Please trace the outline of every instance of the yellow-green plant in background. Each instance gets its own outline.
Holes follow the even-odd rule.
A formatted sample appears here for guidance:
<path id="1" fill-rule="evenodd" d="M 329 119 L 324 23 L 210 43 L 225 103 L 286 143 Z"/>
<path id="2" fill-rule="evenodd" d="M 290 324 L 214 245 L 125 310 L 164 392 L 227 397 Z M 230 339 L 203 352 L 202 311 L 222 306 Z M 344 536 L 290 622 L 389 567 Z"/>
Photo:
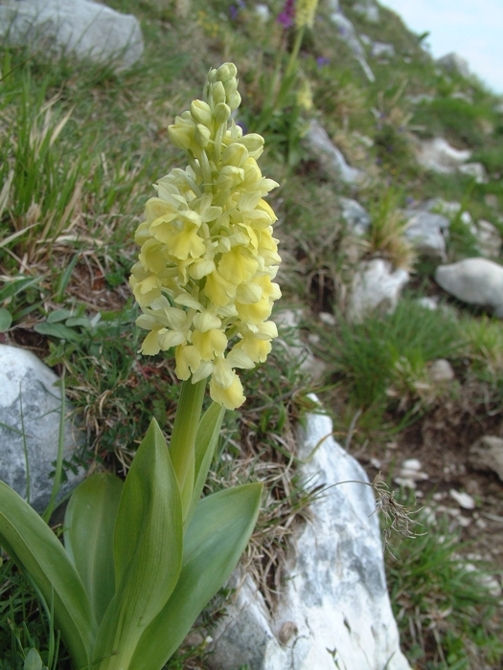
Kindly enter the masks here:
<path id="1" fill-rule="evenodd" d="M 169 130 L 173 143 L 187 151 L 189 166 L 185 171 L 176 169 L 158 182 L 158 196 L 147 203 L 146 218 L 136 233 L 142 248 L 131 282 L 143 312 L 138 324 L 150 331 L 142 346 L 147 355 L 175 347 L 177 376 L 184 380 L 169 449 L 157 424 L 153 421 L 134 459 L 125 482 L 108 473 L 92 474 L 72 495 L 65 518 L 65 548 L 42 518 L 8 486 L 0 482 L 0 541 L 12 558 L 28 573 L 51 610 L 76 668 L 103 670 L 160 670 L 183 640 L 201 610 L 229 577 L 252 533 L 258 513 L 262 487 L 259 482 L 231 488 L 200 499 L 217 441 L 225 406 L 234 408 L 245 400 L 234 368 L 249 368 L 266 357 L 277 328 L 267 320 L 280 289 L 272 282 L 280 259 L 270 229 L 276 216 L 262 198 L 276 183 L 263 178 L 256 163 L 264 142 L 259 135 L 243 136 L 230 117 L 239 102 L 235 65 L 226 64 L 209 73 L 203 101 L 196 100 Z M 200 419 L 206 381 L 210 377 L 210 393 L 215 401 Z"/>
<path id="2" fill-rule="evenodd" d="M 283 25 L 284 31 L 280 49 L 278 49 L 274 75 L 267 86 L 263 107 L 258 117 L 251 122 L 259 132 L 268 132 L 275 140 L 276 144 L 286 144 L 285 151 L 288 162 L 292 167 L 299 161 L 298 144 L 306 129 L 306 124 L 301 115 L 313 107 L 311 84 L 299 68 L 299 54 L 306 29 L 312 29 L 319 0 L 286 0 L 283 10 L 276 20 Z M 291 27 L 295 33 L 292 48 L 288 51 L 288 32 Z M 279 140 L 283 136 L 283 143 Z"/>

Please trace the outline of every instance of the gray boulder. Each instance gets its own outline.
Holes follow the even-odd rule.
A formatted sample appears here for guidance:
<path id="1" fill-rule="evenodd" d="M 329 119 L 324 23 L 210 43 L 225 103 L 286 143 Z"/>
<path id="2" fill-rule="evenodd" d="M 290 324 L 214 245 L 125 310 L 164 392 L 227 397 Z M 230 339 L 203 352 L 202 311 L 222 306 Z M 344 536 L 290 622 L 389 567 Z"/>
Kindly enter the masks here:
<path id="1" fill-rule="evenodd" d="M 472 162 L 459 166 L 458 171 L 462 174 L 474 178 L 476 183 L 487 183 L 488 180 L 487 175 L 485 168 L 483 164 L 479 162 Z"/>
<path id="2" fill-rule="evenodd" d="M 296 532 L 285 569 L 286 575 L 274 613 L 269 613 L 262 596 L 250 576 L 235 575 L 233 585 L 238 586 L 235 596 L 226 607 L 226 615 L 220 620 L 212 634 L 214 640 L 209 662 L 214 670 L 233 670 L 246 664 L 250 670 L 332 670 L 337 667 L 347 670 L 411 670 L 400 649 L 397 627 L 392 613 L 386 585 L 382 546 L 375 502 L 367 477 L 361 466 L 338 445 L 332 437 L 333 425 L 329 417 L 321 414 L 310 414 L 306 420 L 305 433 L 299 443 L 302 476 L 312 485 L 323 485 L 326 491 L 311 506 L 311 519 Z"/>
<path id="3" fill-rule="evenodd" d="M 340 10 L 331 12 L 330 19 L 337 28 L 339 38 L 346 43 L 361 66 L 367 78 L 371 83 L 375 82 L 375 77 L 366 60 L 365 51 L 352 23 Z"/>
<path id="4" fill-rule="evenodd" d="M 419 210 L 407 210 L 403 213 L 407 221 L 407 226 L 404 235 L 414 246 L 419 252 L 425 255 L 438 258 L 445 261 L 446 253 L 446 239 L 448 239 L 450 222 L 448 218 L 442 215 Z"/>
<path id="5" fill-rule="evenodd" d="M 347 318 L 354 322 L 362 322 L 369 313 L 374 312 L 385 314 L 392 313 L 396 308 L 402 288 L 409 281 L 409 273 L 403 269 L 394 269 L 390 263 L 382 259 L 376 258 L 362 264 L 353 279 L 347 309 Z"/>
<path id="6" fill-rule="evenodd" d="M 503 266 L 484 258 L 468 258 L 452 264 L 438 266 L 435 273 L 435 280 L 443 289 L 461 301 L 478 306 L 491 308 L 497 317 L 503 318 Z"/>
<path id="7" fill-rule="evenodd" d="M 353 5 L 353 9 L 356 13 L 365 18 L 368 22 L 373 23 L 378 23 L 380 18 L 379 9 L 376 3 L 372 0 L 360 0 Z"/>
<path id="8" fill-rule="evenodd" d="M 301 324 L 304 318 L 304 314 L 302 309 L 283 309 L 275 314 L 275 322 L 278 327 L 279 336 L 276 342 L 276 346 L 282 346 L 287 351 L 290 360 L 295 361 L 297 366 L 301 371 L 306 373 L 315 383 L 320 383 L 326 373 L 327 365 L 320 359 L 315 357 L 308 343 L 304 342 L 301 337 L 300 332 Z"/>
<path id="9" fill-rule="evenodd" d="M 312 155 L 317 159 L 324 170 L 327 176 L 335 181 L 341 181 L 350 185 L 356 185 L 363 180 L 363 172 L 348 165 L 341 151 L 333 144 L 324 128 L 317 121 L 313 119 L 310 123 L 308 130 L 304 138 L 304 143 Z"/>
<path id="10" fill-rule="evenodd" d="M 436 60 L 437 65 L 446 71 L 451 73 L 454 72 L 465 78 L 470 78 L 470 71 L 468 61 L 453 51 L 440 58 Z"/>
<path id="11" fill-rule="evenodd" d="M 37 511 L 42 512 L 48 504 L 52 490 L 53 480 L 51 476 L 57 456 L 60 433 L 61 404 L 61 390 L 57 385 L 58 377 L 31 352 L 8 345 L 0 345 L 0 385 L 3 390 L 0 399 L 0 478 L 29 502 Z M 69 461 L 75 453 L 76 449 L 83 444 L 84 435 L 68 417 L 64 420 L 64 460 Z M 83 478 L 85 472 L 81 469 L 76 473 L 69 470 L 66 474 L 67 480 L 62 486 L 59 497 L 65 497 Z M 65 402 L 65 414 L 69 414 L 72 408 Z M 27 497 L 27 478 L 30 484 Z"/>
<path id="12" fill-rule="evenodd" d="M 503 483 L 503 440 L 501 437 L 486 435 L 477 440 L 470 448 L 470 464 L 477 470 L 486 471 L 490 470 L 496 473 Z"/>
<path id="13" fill-rule="evenodd" d="M 70 53 L 82 59 L 90 59 L 98 63 L 108 65 L 117 71 L 129 68 L 140 58 L 143 52 L 143 41 L 141 29 L 138 20 L 133 16 L 119 13 L 102 4 L 88 0 L 5 0 L 0 6 L 0 36 L 11 45 L 28 47 L 32 50 L 56 55 Z"/>
<path id="14" fill-rule="evenodd" d="M 395 49 L 393 45 L 389 43 L 377 42 L 373 42 L 371 46 L 371 55 L 375 58 L 381 58 L 385 59 L 392 58 L 396 55 Z"/>
<path id="15" fill-rule="evenodd" d="M 498 228 L 488 221 L 482 219 L 477 222 L 475 235 L 476 235 L 479 247 L 483 255 L 492 258 L 498 258 L 501 250 L 502 242 L 502 238 Z"/>
<path id="16" fill-rule="evenodd" d="M 420 142 L 417 151 L 417 159 L 420 165 L 426 169 L 441 173 L 447 174 L 456 172 L 470 157 L 472 153 L 468 150 L 458 150 L 451 146 L 445 139 L 439 137 L 434 139 Z"/>
<path id="17" fill-rule="evenodd" d="M 365 235 L 369 229 L 371 224 L 371 218 L 364 208 L 355 200 L 350 198 L 340 197 L 339 199 L 342 209 L 342 216 L 348 227 L 350 233 L 359 236 Z"/>

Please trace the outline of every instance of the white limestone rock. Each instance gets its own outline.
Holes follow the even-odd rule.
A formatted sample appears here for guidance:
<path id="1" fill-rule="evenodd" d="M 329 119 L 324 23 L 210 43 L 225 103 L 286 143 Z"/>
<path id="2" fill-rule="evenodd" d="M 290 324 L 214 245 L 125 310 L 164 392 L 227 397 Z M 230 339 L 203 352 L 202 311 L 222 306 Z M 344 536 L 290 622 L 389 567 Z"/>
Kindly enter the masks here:
<path id="1" fill-rule="evenodd" d="M 352 23 L 340 10 L 334 11 L 330 14 L 330 19 L 337 28 L 339 38 L 346 43 L 361 66 L 367 78 L 371 83 L 375 82 L 375 76 L 372 71 L 366 60 L 365 51 Z"/>
<path id="2" fill-rule="evenodd" d="M 458 213 L 462 207 L 461 203 L 456 201 L 446 201 L 438 197 L 427 200 L 421 204 L 421 209 L 430 212 L 443 214 L 452 220 Z M 461 215 L 461 220 L 466 224 L 472 226 L 474 221 L 468 211 L 464 211 Z"/>
<path id="3" fill-rule="evenodd" d="M 57 455 L 60 430 L 61 390 L 56 384 L 60 379 L 30 351 L 7 345 L 0 345 L 0 386 L 2 390 L 0 397 L 0 478 L 26 500 L 27 474 L 25 448 L 28 461 L 30 482 L 29 501 L 37 511 L 42 512 L 48 504 L 52 490 L 53 480 L 51 475 Z M 67 418 L 64 427 L 64 460 L 69 461 L 77 448 L 83 444 L 84 434 Z M 63 484 L 59 498 L 65 497 L 82 479 L 85 473 L 82 469 L 77 473 L 67 471 L 67 481 Z M 65 402 L 66 414 L 72 408 Z"/>
<path id="4" fill-rule="evenodd" d="M 371 23 L 378 23 L 380 19 L 379 9 L 376 3 L 372 0 L 360 0 L 353 5 L 353 11 L 354 11 Z"/>
<path id="5" fill-rule="evenodd" d="M 461 301 L 478 306 L 491 308 L 497 317 L 503 318 L 503 266 L 484 258 L 468 258 L 452 264 L 438 266 L 435 273 L 435 281 L 446 291 Z"/>
<path id="6" fill-rule="evenodd" d="M 448 72 L 456 72 L 465 78 L 469 78 L 471 73 L 470 72 L 468 61 L 455 52 L 451 52 L 440 58 L 436 62 L 442 69 Z"/>
<path id="7" fill-rule="evenodd" d="M 453 99 L 459 99 L 464 101 L 470 104 L 473 104 L 474 100 L 473 99 L 473 95 L 462 91 L 455 91 L 449 96 Z"/>
<path id="8" fill-rule="evenodd" d="M 440 137 L 420 142 L 417 151 L 417 161 L 426 169 L 446 174 L 453 173 L 471 157 L 471 151 L 467 150 L 458 150 L 451 146 L 445 139 Z"/>
<path id="9" fill-rule="evenodd" d="M 372 57 L 377 58 L 389 59 L 393 58 L 396 54 L 394 46 L 392 44 L 380 42 L 373 42 L 371 48 L 371 53 Z"/>
<path id="10" fill-rule="evenodd" d="M 428 200 L 421 204 L 420 208 L 424 211 L 443 215 L 449 219 L 449 227 L 458 216 L 462 207 L 461 203 L 454 201 L 446 201 L 441 198 L 434 198 Z M 467 227 L 472 235 L 480 242 L 483 235 L 480 233 L 479 228 L 475 223 L 469 211 L 461 211 L 460 218 L 461 222 Z M 448 240 L 448 235 L 449 231 L 445 230 L 443 233 L 446 240 Z M 481 251 L 483 245 L 479 244 Z"/>
<path id="11" fill-rule="evenodd" d="M 418 105 L 424 103 L 428 103 L 432 102 L 435 98 L 430 94 L 422 93 L 415 95 L 405 95 L 405 99 L 410 102 L 414 105 Z"/>
<path id="12" fill-rule="evenodd" d="M 394 270 L 389 262 L 377 258 L 363 263 L 354 277 L 350 293 L 347 311 L 348 319 L 354 322 L 362 322 L 366 315 L 375 311 L 385 314 L 392 313 L 395 309 L 402 289 L 409 279 L 409 273 L 403 269 Z"/>
<path id="13" fill-rule="evenodd" d="M 443 260 L 446 258 L 446 241 L 449 235 L 449 227 L 450 223 L 449 219 L 442 215 L 420 210 L 407 210 L 403 213 L 407 221 L 407 226 L 404 235 L 414 246 L 420 253 Z"/>
<path id="14" fill-rule="evenodd" d="M 267 23 L 271 18 L 271 12 L 269 8 L 266 4 L 260 3 L 253 6 L 253 11 L 257 18 L 263 23 Z"/>
<path id="15" fill-rule="evenodd" d="M 466 492 L 458 491 L 454 489 L 450 489 L 449 494 L 462 508 L 467 510 L 471 510 L 475 509 L 476 505 L 474 498 L 467 493 Z"/>
<path id="16" fill-rule="evenodd" d="M 475 229 L 475 234 L 477 238 L 479 248 L 484 256 L 491 258 L 497 259 L 500 255 L 502 243 L 502 238 L 498 228 L 488 221 L 482 219 L 477 222 Z"/>
<path id="17" fill-rule="evenodd" d="M 455 379 L 455 373 L 449 361 L 445 359 L 437 359 L 432 362 L 428 370 L 428 374 L 431 381 L 435 384 L 442 385 L 451 382 Z"/>
<path id="18" fill-rule="evenodd" d="M 474 178 L 476 183 L 487 183 L 488 180 L 487 175 L 485 168 L 483 164 L 479 162 L 472 162 L 459 166 L 458 171 L 462 174 Z"/>
<path id="19" fill-rule="evenodd" d="M 438 309 L 438 297 L 436 296 L 428 297 L 430 296 L 424 296 L 417 299 L 416 303 L 428 310 L 434 311 Z"/>
<path id="20" fill-rule="evenodd" d="M 279 335 L 274 346 L 283 346 L 288 353 L 290 358 L 295 360 L 298 367 L 301 371 L 306 373 L 314 383 L 320 382 L 327 372 L 327 367 L 324 361 L 314 356 L 313 352 L 308 344 L 302 340 L 299 330 L 303 317 L 303 311 L 300 309 L 283 309 L 275 314 L 275 322 L 278 327 Z"/>
<path id="21" fill-rule="evenodd" d="M 367 212 L 356 200 L 343 197 L 338 198 L 342 208 L 342 216 L 348 227 L 350 233 L 359 236 L 365 235 L 369 229 L 371 224 L 371 218 Z"/>
<path id="22" fill-rule="evenodd" d="M 339 483 L 351 480 L 368 483 L 368 478 L 360 465 L 339 446 L 332 437 L 333 425 L 329 417 L 318 413 L 307 416 L 305 432 L 300 442 L 298 457 L 303 460 L 302 474 L 309 483 L 326 486 L 326 493 L 311 505 L 312 519 L 299 529 L 294 539 L 287 562 L 286 575 L 277 607 L 272 615 L 266 608 L 264 601 L 252 579 L 248 576 L 234 598 L 226 607 L 226 614 L 212 633 L 214 640 L 208 662 L 214 670 L 233 670 L 246 664 L 250 670 L 333 670 L 338 667 L 348 670 L 411 670 L 400 649 L 397 627 L 392 614 L 386 583 L 378 518 L 375 514 L 375 502 L 371 488 L 363 483 Z"/>
<path id="23" fill-rule="evenodd" d="M 131 67 L 143 54 L 143 39 L 139 22 L 134 16 L 122 14 L 91 0 L 5 0 L 0 6 L 0 36 L 14 46 L 27 46 L 32 50 L 46 53 L 63 54 L 71 53 L 82 59 L 88 58 L 98 63 L 108 65 L 117 71 Z"/>
<path id="24" fill-rule="evenodd" d="M 490 470 L 496 473 L 503 483 L 503 438 L 489 435 L 485 435 L 475 442 L 470 448 L 470 464 L 477 470 L 486 471 Z"/>
<path id="25" fill-rule="evenodd" d="M 326 173 L 326 175 L 336 181 L 341 181 L 350 185 L 358 185 L 363 179 L 363 172 L 348 165 L 342 153 L 333 143 L 325 130 L 318 121 L 313 119 L 310 123 L 308 130 L 304 138 L 304 142 L 309 151 L 315 156 Z"/>

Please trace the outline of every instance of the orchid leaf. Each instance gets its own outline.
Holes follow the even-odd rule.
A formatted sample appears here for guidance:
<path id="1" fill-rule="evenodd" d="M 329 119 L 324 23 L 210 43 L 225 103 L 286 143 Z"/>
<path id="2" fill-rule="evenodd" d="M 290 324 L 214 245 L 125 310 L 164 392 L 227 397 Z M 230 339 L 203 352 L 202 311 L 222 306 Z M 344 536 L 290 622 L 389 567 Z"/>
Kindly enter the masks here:
<path id="1" fill-rule="evenodd" d="M 36 648 L 31 648 L 28 653 L 25 659 L 24 666 L 23 670 L 43 670 L 43 665 L 42 660 Z"/>
<path id="2" fill-rule="evenodd" d="M 160 670 L 180 645 L 199 614 L 230 576 L 246 546 L 253 531 L 259 511 L 262 487 L 259 482 L 221 491 L 203 499 L 199 503 L 185 537 L 183 564 L 175 590 L 165 606 L 143 633 L 130 666 L 137 670 Z"/>
<path id="3" fill-rule="evenodd" d="M 143 631 L 161 610 L 172 593 L 179 575 L 183 551 L 182 512 L 178 485 L 164 437 L 156 422 L 152 421 L 145 437 L 136 454 L 125 482 L 119 506 L 114 537 L 114 555 L 116 590 L 100 626 L 93 659 L 97 670 L 114 670 L 131 667 L 130 660 Z"/>
<path id="4" fill-rule="evenodd" d="M 113 474 L 99 473 L 92 475 L 76 488 L 69 502 L 65 516 L 65 527 L 64 538 L 66 550 L 77 570 L 87 591 L 93 613 L 99 624 L 115 592 L 115 573 L 113 555 L 113 536 L 121 494 L 123 489 L 123 482 Z"/>
<path id="5" fill-rule="evenodd" d="M 47 602 L 53 602 L 56 624 L 59 629 L 76 667 L 85 668 L 89 667 L 91 651 L 94 643 L 95 625 L 86 591 L 78 574 L 61 544 L 53 532 L 37 513 L 16 493 L 4 483 L 0 481 L 0 543 L 19 566 L 26 571 Z"/>

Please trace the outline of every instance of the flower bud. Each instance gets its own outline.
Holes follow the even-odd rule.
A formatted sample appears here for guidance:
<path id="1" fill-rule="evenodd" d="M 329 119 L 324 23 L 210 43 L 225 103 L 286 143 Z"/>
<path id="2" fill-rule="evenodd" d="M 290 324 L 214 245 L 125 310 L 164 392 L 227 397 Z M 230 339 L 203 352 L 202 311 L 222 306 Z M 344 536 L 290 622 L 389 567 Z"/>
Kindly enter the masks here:
<path id="1" fill-rule="evenodd" d="M 238 108 L 241 103 L 241 96 L 238 91 L 236 91 L 230 95 L 228 99 L 228 104 L 232 111 L 233 111 Z"/>
<path id="2" fill-rule="evenodd" d="M 226 98 L 224 85 L 219 81 L 215 83 L 210 87 L 210 92 L 212 100 L 214 105 L 225 102 Z"/>
<path id="3" fill-rule="evenodd" d="M 227 97 L 231 96 L 236 90 L 237 92 L 238 83 L 236 77 L 224 82 L 224 86 Z"/>
<path id="4" fill-rule="evenodd" d="M 208 74 L 207 79 L 207 83 L 210 84 L 215 83 L 217 80 L 217 70 L 213 68 L 211 68 Z"/>
<path id="5" fill-rule="evenodd" d="M 208 144 L 211 137 L 211 132 L 207 126 L 201 124 L 197 124 L 196 129 L 194 135 L 194 140 L 198 146 L 204 149 Z"/>
<path id="6" fill-rule="evenodd" d="M 201 100 L 194 100 L 191 104 L 190 111 L 191 115 L 195 122 L 210 127 L 212 120 L 212 114 L 210 106 L 205 102 Z"/>
<path id="7" fill-rule="evenodd" d="M 223 102 L 219 102 L 215 107 L 213 113 L 214 118 L 216 123 L 220 125 L 226 123 L 230 117 L 231 114 L 231 110 L 229 106 Z"/>
<path id="8" fill-rule="evenodd" d="M 225 82 L 231 79 L 236 77 L 237 73 L 237 67 L 232 63 L 225 63 L 219 67 L 217 71 L 217 79 L 222 82 Z"/>
<path id="9" fill-rule="evenodd" d="M 195 128 L 195 124 L 190 125 L 182 122 L 181 118 L 177 116 L 177 123 L 168 126 L 168 132 L 170 139 L 175 146 L 186 151 L 190 148 L 194 136 Z"/>
<path id="10" fill-rule="evenodd" d="M 257 159 L 261 154 L 263 150 L 264 140 L 262 136 L 258 134 L 254 133 L 250 133 L 245 135 L 239 140 L 242 145 L 246 147 L 251 157 Z"/>
<path id="11" fill-rule="evenodd" d="M 246 148 L 242 143 L 238 142 L 233 142 L 226 148 L 222 155 L 221 159 L 223 164 L 227 165 L 231 165 L 237 167 L 242 167 L 243 163 L 248 157 L 248 152 Z"/>

